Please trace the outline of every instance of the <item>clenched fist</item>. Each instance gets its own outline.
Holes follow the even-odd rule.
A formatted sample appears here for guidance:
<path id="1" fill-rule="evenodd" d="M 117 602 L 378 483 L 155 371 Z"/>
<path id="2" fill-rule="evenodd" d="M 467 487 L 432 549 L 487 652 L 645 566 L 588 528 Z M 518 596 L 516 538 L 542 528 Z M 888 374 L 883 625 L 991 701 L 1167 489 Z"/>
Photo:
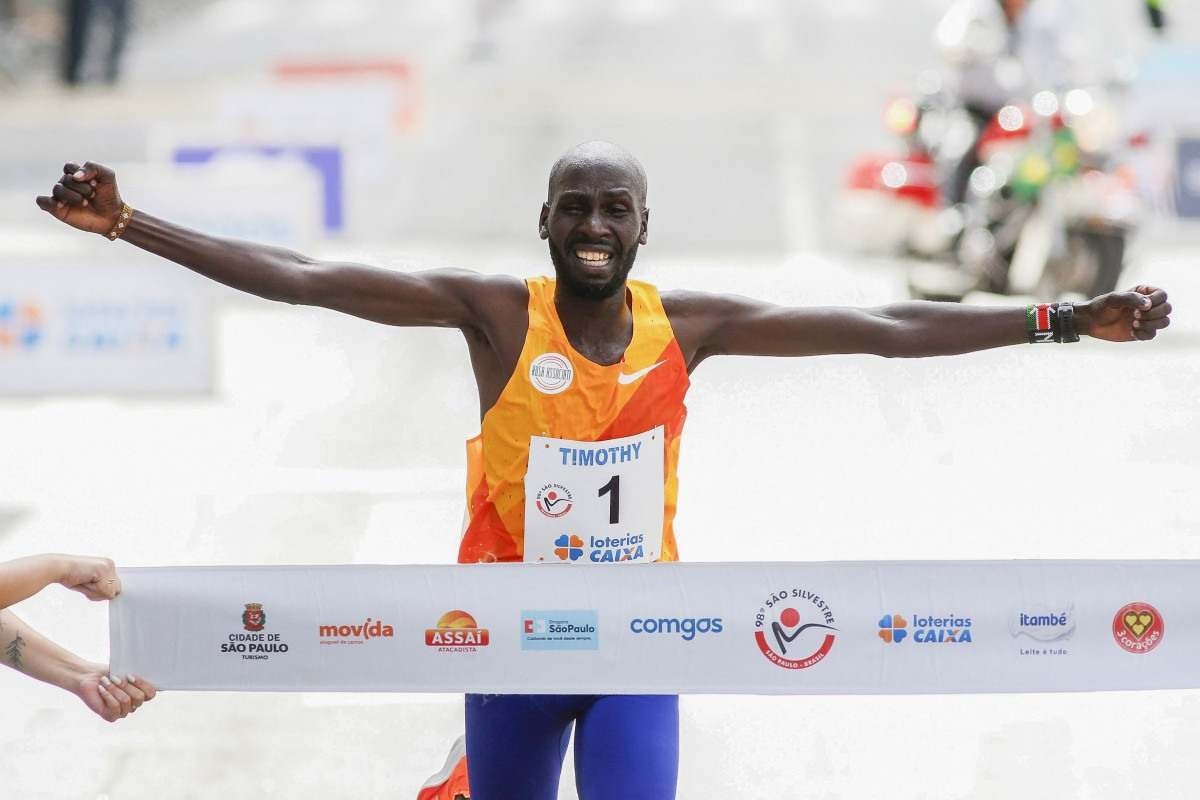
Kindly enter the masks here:
<path id="1" fill-rule="evenodd" d="M 64 164 L 63 175 L 53 187 L 50 196 L 37 196 L 36 201 L 38 207 L 71 226 L 84 231 L 104 235 L 110 232 L 117 224 L 123 205 L 117 186 L 114 172 L 108 168 L 92 162 L 87 162 L 81 166 L 71 163 Z"/>

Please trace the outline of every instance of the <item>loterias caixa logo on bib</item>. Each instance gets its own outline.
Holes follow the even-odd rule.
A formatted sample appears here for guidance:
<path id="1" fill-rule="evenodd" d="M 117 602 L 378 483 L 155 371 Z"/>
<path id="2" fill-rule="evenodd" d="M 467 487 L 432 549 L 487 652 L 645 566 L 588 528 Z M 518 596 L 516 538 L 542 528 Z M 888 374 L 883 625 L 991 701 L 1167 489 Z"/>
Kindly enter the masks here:
<path id="1" fill-rule="evenodd" d="M 461 610 L 452 610 L 442 615 L 434 628 L 425 630 L 425 644 L 430 647 L 436 647 L 438 652 L 449 653 L 460 653 L 475 652 L 480 648 L 489 646 L 489 629 L 479 627 L 471 614 Z"/>
<path id="2" fill-rule="evenodd" d="M 289 648 L 286 642 L 282 641 L 281 634 L 264 632 L 267 626 L 267 615 L 262 603 L 246 603 L 241 618 L 243 632 L 228 633 L 227 641 L 221 644 L 220 653 L 237 653 L 245 660 L 268 660 L 270 656 L 287 653 Z"/>
<path id="3" fill-rule="evenodd" d="M 796 587 L 781 589 L 770 594 L 755 615 L 755 640 L 759 649 L 766 658 L 778 667 L 796 670 L 808 668 L 820 662 L 829 654 L 836 637 L 835 617 L 828 603 L 819 595 L 807 589 Z"/>

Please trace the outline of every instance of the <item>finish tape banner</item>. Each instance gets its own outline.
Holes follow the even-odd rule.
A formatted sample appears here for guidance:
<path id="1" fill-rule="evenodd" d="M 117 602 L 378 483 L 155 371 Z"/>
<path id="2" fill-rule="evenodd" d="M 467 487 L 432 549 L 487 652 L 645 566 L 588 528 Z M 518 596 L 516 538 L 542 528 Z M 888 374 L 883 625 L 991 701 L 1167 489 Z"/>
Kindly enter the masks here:
<path id="1" fill-rule="evenodd" d="M 548 565 L 202 567 L 122 569 L 123 592 L 110 606 L 112 671 L 143 675 L 163 689 L 529 693 L 639 693 L 868 694 L 1132 690 L 1200 687 L 1200 561 L 968 561 L 962 562 L 691 563 L 596 566 Z"/>

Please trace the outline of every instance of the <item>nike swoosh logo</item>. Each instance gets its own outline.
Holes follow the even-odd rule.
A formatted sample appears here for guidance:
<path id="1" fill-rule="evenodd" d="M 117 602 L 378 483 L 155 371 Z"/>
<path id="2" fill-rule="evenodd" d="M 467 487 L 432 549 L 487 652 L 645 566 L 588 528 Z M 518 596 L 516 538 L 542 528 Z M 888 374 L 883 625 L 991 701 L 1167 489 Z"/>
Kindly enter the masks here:
<path id="1" fill-rule="evenodd" d="M 618 377 L 618 383 L 625 385 L 635 382 L 659 366 L 667 362 L 664 360 L 632 373 L 628 374 L 621 372 Z"/>

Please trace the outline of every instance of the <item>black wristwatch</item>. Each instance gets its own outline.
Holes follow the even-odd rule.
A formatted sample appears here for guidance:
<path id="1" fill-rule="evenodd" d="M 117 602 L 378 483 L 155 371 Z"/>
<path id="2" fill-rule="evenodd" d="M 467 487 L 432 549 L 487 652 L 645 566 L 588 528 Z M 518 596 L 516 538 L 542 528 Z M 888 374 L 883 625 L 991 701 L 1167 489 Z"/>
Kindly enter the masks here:
<path id="1" fill-rule="evenodd" d="M 1059 343 L 1074 343 L 1080 340 L 1076 327 L 1073 304 L 1068 302 L 1060 302 L 1057 307 L 1058 339 Z"/>

